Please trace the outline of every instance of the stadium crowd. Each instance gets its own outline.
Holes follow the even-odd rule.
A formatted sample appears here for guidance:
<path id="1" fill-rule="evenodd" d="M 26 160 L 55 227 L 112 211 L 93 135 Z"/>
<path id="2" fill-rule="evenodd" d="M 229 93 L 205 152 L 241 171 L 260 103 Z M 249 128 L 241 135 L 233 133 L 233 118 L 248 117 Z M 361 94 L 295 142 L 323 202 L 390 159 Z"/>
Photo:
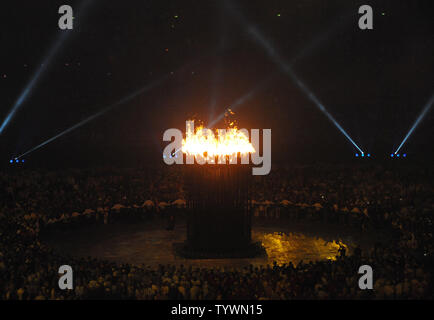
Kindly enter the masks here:
<path id="1" fill-rule="evenodd" d="M 297 264 L 236 268 L 197 268 L 189 266 L 160 265 L 157 269 L 144 265 L 120 264 L 91 258 L 69 257 L 48 247 L 39 239 L 42 232 L 94 223 L 109 224 L 124 220 L 150 220 L 177 214 L 184 215 L 185 199 L 181 169 L 160 170 L 132 169 L 89 169 L 56 171 L 28 170 L 0 173 L 0 191 L 3 195 L 0 204 L 0 299 L 270 299 L 404 299 L 433 298 L 431 270 L 433 249 L 432 222 L 434 207 L 433 171 L 415 168 L 404 168 L 325 166 L 318 166 L 274 168 L 269 177 L 253 177 L 251 189 L 251 206 L 256 217 L 266 219 L 284 219 L 334 224 L 366 230 L 373 229 L 389 234 L 395 245 L 389 246 L 378 244 L 365 253 L 359 249 L 349 256 L 342 251 L 336 261 L 302 262 Z M 74 270 L 74 290 L 60 290 L 58 286 L 58 267 L 64 264 L 70 264 Z M 374 290 L 359 290 L 357 269 L 364 264 L 372 266 L 374 273 Z"/>

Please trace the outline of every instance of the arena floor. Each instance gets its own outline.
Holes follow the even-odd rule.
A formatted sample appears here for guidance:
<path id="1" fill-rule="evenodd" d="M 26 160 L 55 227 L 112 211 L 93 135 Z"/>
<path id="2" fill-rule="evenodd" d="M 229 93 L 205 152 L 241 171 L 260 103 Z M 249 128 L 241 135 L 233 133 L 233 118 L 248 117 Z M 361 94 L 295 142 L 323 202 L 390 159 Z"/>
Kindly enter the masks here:
<path id="1" fill-rule="evenodd" d="M 271 221 L 265 221 L 255 222 L 252 233 L 253 241 L 260 241 L 267 251 L 267 257 L 240 259 L 186 259 L 175 255 L 172 244 L 182 242 L 186 239 L 186 227 L 184 223 L 177 224 L 173 231 L 166 231 L 164 221 L 154 221 L 150 223 L 95 225 L 57 233 L 43 238 L 46 243 L 55 249 L 79 257 L 92 257 L 122 263 L 141 264 L 153 266 L 160 264 L 179 264 L 209 267 L 218 266 L 229 266 L 260 265 L 271 264 L 275 261 L 279 265 L 291 262 L 297 265 L 301 259 L 305 262 L 332 259 L 338 254 L 339 241 L 347 247 L 347 252 L 351 252 L 358 243 L 362 249 L 368 248 L 377 240 L 377 236 L 370 234 L 362 234 L 358 231 L 347 229 L 338 229 L 334 226 L 298 224 L 289 223 L 285 224 Z"/>

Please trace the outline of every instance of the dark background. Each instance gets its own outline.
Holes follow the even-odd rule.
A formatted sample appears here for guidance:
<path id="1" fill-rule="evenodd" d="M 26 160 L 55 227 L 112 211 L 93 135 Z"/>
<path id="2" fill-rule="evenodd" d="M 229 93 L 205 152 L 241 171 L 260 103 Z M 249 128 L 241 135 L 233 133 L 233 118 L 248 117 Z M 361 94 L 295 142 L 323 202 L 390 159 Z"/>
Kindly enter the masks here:
<path id="1" fill-rule="evenodd" d="M 163 132 L 172 126 L 185 131 L 185 120 L 194 116 L 207 122 L 220 114 L 238 99 L 256 88 L 255 94 L 234 110 L 241 128 L 272 128 L 273 160 L 283 162 L 339 161 L 362 161 L 353 157 L 357 150 L 325 116 L 246 33 L 241 23 L 228 13 L 221 1 L 118 1 L 86 0 L 86 6 L 79 11 L 82 1 L 2 1 L 0 5 L 1 44 L 0 61 L 0 122 L 4 119 L 61 34 L 69 32 L 59 51 L 45 63 L 50 63 L 8 126 L 0 136 L 1 165 L 9 166 L 9 159 L 21 154 L 158 79 L 164 78 L 160 85 L 139 95 L 24 157 L 26 164 L 78 166 L 95 164 L 134 165 L 161 158 Z M 230 1 L 254 25 L 259 29 L 289 63 L 295 58 L 294 71 L 363 150 L 372 154 L 371 161 L 387 158 L 396 149 L 434 91 L 434 27 L 431 1 L 343 1 L 334 0 L 254 1 Z M 433 161 L 433 122 L 434 113 L 431 109 L 402 149 L 409 159 Z M 57 25 L 60 15 L 56 12 L 61 4 L 70 4 L 74 10 L 74 30 L 60 31 Z M 364 4 L 372 5 L 374 12 L 374 30 L 363 31 L 358 28 L 358 7 Z"/>

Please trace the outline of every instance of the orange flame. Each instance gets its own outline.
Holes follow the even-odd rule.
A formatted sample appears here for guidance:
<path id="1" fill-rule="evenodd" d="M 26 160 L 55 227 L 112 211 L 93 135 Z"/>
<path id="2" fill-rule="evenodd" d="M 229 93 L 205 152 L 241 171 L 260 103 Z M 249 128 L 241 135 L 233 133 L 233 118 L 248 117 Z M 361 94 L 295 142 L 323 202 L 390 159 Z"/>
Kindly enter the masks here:
<path id="1" fill-rule="evenodd" d="M 187 123 L 186 139 L 183 139 L 182 144 L 182 152 L 188 155 L 198 156 L 203 157 L 206 161 L 213 160 L 215 157 L 236 156 L 239 152 L 241 156 L 256 152 L 254 148 L 250 142 L 248 137 L 243 130 L 239 130 L 235 127 L 230 127 L 226 129 L 217 129 L 215 135 L 211 129 L 205 129 L 202 125 L 196 128 L 194 133 L 191 124 L 193 123 Z"/>

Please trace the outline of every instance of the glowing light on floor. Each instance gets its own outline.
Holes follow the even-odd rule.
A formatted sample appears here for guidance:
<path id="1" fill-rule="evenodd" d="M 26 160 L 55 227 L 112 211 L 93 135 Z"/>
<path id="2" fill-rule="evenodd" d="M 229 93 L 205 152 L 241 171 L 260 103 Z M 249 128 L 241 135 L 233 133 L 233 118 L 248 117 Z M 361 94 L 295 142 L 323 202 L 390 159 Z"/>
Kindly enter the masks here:
<path id="1" fill-rule="evenodd" d="M 328 260 L 336 260 L 336 258 L 339 254 L 340 245 L 346 248 L 348 253 L 348 246 L 340 241 L 336 242 L 337 241 L 330 242 L 318 237 L 310 237 L 303 234 L 295 233 L 283 233 L 275 232 L 262 235 L 260 239 L 267 253 L 268 259 L 270 261 L 274 261 L 279 265 L 287 264 L 291 261 L 295 266 L 302 260 L 305 262 L 311 261 Z"/>

